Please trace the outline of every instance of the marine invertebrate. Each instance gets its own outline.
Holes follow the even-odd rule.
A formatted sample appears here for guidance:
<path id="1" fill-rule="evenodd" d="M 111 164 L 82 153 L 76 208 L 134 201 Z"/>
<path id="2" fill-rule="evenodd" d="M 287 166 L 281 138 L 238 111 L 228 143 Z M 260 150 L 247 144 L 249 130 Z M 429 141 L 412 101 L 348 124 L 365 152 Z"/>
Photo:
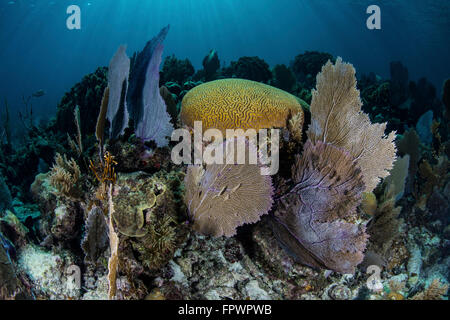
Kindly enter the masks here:
<path id="1" fill-rule="evenodd" d="M 205 83 L 198 86 L 189 91 L 184 97 L 182 103 L 181 117 L 182 123 L 190 127 L 194 128 L 194 121 L 202 121 L 202 127 L 204 131 L 210 128 L 215 128 L 221 130 L 224 134 L 227 129 L 253 129 L 258 130 L 264 128 L 281 127 L 285 127 L 289 118 L 299 113 L 303 114 L 302 108 L 296 97 L 282 90 L 263 84 L 249 80 L 239 79 L 224 79 Z M 303 124 L 303 116 L 298 124 L 299 126 Z"/>
<path id="2" fill-rule="evenodd" d="M 5 210 L 11 208 L 12 203 L 12 199 L 10 191 L 3 176 L 1 174 L 0 176 L 0 213 L 1 213 Z"/>
<path id="3" fill-rule="evenodd" d="M 262 59 L 256 56 L 251 57 L 241 57 L 236 61 L 231 62 L 230 66 L 223 69 L 223 74 L 227 77 L 239 78 L 261 82 L 267 83 L 272 78 L 272 74 L 267 63 Z"/>
<path id="4" fill-rule="evenodd" d="M 109 241 L 110 249 L 110 256 L 108 260 L 108 297 L 111 301 L 116 296 L 117 288 L 117 275 L 119 263 L 119 238 L 114 228 L 113 220 L 114 210 L 114 206 L 112 194 L 113 186 L 110 182 L 108 190 L 108 209 L 109 213 L 108 226 Z"/>
<path id="5" fill-rule="evenodd" d="M 396 107 L 400 105 L 407 99 L 409 78 L 408 69 L 399 61 L 394 61 L 390 63 L 390 76 L 391 80 L 392 94 L 390 98 L 392 105 Z"/>
<path id="6" fill-rule="evenodd" d="M 111 61 L 108 82 L 108 106 L 106 111 L 102 108 L 98 123 L 100 131 L 104 125 L 104 112 L 111 123 L 110 132 L 111 137 L 115 137 L 124 132 L 130 117 L 134 120 L 136 135 L 144 141 L 154 140 L 160 148 L 168 145 L 167 137 L 171 134 L 173 127 L 166 109 L 166 105 L 160 93 L 159 86 L 159 69 L 163 48 L 163 42 L 169 29 L 168 25 L 155 37 L 147 43 L 143 51 L 134 55 L 131 61 L 127 57 L 124 46 L 120 47 Z M 101 133 L 97 133 L 97 138 L 101 138 Z M 105 91 L 103 102 L 106 100 Z"/>
<path id="7" fill-rule="evenodd" d="M 100 256 L 107 247 L 108 245 L 108 227 L 106 221 L 105 216 L 102 210 L 98 207 L 94 206 L 89 212 L 88 216 L 86 220 L 86 229 L 85 234 L 81 243 L 81 246 L 85 254 L 85 260 L 91 263 L 97 263 L 97 261 Z"/>
<path id="8" fill-rule="evenodd" d="M 328 62 L 317 77 L 317 89 L 312 91 L 313 97 L 311 105 L 311 124 L 307 133 L 310 140 L 314 143 L 318 141 L 331 144 L 347 151 L 354 157 L 354 161 L 360 168 L 363 173 L 365 192 L 369 192 L 373 190 L 382 178 L 387 177 L 395 159 L 396 148 L 393 142 L 395 138 L 395 132 L 391 132 L 387 137 L 384 133 L 387 124 L 372 124 L 367 114 L 361 112 L 361 103 L 359 92 L 356 88 L 356 82 L 355 71 L 352 65 L 342 62 L 342 58 L 338 58 L 335 65 Z"/>
<path id="9" fill-rule="evenodd" d="M 9 256 L 7 251 L 2 244 L 2 236 L 0 232 L 0 300 L 18 299 L 22 299 L 31 298 L 31 296 L 28 296 L 25 292 L 23 285 L 18 278 L 14 269 L 14 265 Z"/>
<path id="10" fill-rule="evenodd" d="M 77 130 L 76 126 L 73 120 L 73 116 L 76 106 L 79 106 L 81 130 L 85 136 L 95 133 L 96 121 L 104 91 L 107 84 L 107 67 L 102 67 L 97 69 L 94 73 L 84 76 L 82 80 L 71 88 L 70 91 L 65 94 L 57 108 L 56 120 L 52 126 L 59 132 L 65 134 L 76 134 Z"/>
<path id="11" fill-rule="evenodd" d="M 285 91 L 290 92 L 293 88 L 296 83 L 296 79 L 294 74 L 293 73 L 286 65 L 282 64 L 279 64 L 274 67 L 272 71 L 273 73 L 273 78 L 274 78 L 271 84 L 276 87 Z"/>
<path id="12" fill-rule="evenodd" d="M 137 172 L 129 174 L 120 174 L 113 189 L 114 199 L 113 198 L 114 211 L 112 216 L 120 236 L 121 242 L 121 250 L 128 245 L 137 252 L 137 257 L 148 270 L 157 270 L 171 259 L 176 248 L 176 245 L 185 234 L 178 220 L 179 196 L 181 183 L 179 173 L 161 171 L 153 175 L 142 172 Z"/>
<path id="13" fill-rule="evenodd" d="M 395 157 L 394 133 L 384 138 L 385 125 L 371 124 L 367 115 L 361 112 L 361 103 L 356 85 L 355 71 L 351 65 L 343 63 L 339 57 L 334 65 L 328 62 L 317 77 L 317 90 L 313 90 L 313 97 L 311 105 L 311 124 L 307 133 L 308 138 L 301 156 L 297 155 L 292 171 L 293 187 L 278 201 L 273 224 L 273 230 L 281 244 L 301 262 L 312 267 L 322 267 L 345 273 L 354 273 L 356 266 L 362 262 L 368 236 L 362 219 L 358 216 L 356 208 L 361 202 L 362 193 L 372 191 L 378 183 L 380 177 L 386 177 Z"/>
<path id="14" fill-rule="evenodd" d="M 174 99 L 174 97 L 170 91 L 168 90 L 166 86 L 161 86 L 160 89 L 160 94 L 164 101 L 167 107 L 167 111 L 170 115 L 173 123 L 177 124 L 179 109 L 178 111 L 176 100 L 176 95 Z"/>
<path id="15" fill-rule="evenodd" d="M 114 200 L 115 206 L 113 217 L 118 227 L 119 232 L 130 237 L 143 237 L 148 232 L 143 228 L 145 221 L 145 212 L 153 207 L 156 203 L 156 196 L 155 192 L 157 192 L 152 184 L 144 184 L 140 183 L 136 186 L 120 183 L 114 187 L 115 196 Z"/>
<path id="16" fill-rule="evenodd" d="M 410 159 L 409 166 L 409 174 L 411 178 L 407 182 L 406 190 L 409 194 L 409 192 L 413 191 L 414 179 L 416 175 L 418 168 L 418 163 L 421 155 L 419 147 L 420 145 L 420 139 L 417 133 L 413 127 L 404 133 L 402 138 L 396 142 L 398 150 L 399 156 L 409 155 Z"/>
<path id="17" fill-rule="evenodd" d="M 271 180 L 269 176 L 260 175 L 260 165 L 254 164 L 208 164 L 204 166 L 189 166 L 186 174 L 185 181 L 186 188 L 185 201 L 190 217 L 193 222 L 193 228 L 200 233 L 217 237 L 223 235 L 229 237 L 236 234 L 236 228 L 244 224 L 257 222 L 263 214 L 267 214 L 272 205 L 272 198 L 273 192 Z M 225 159 L 233 148 L 227 148 L 224 157 Z M 233 139 L 223 142 L 229 145 Z M 247 142 L 248 150 L 253 147 Z"/>
<path id="18" fill-rule="evenodd" d="M 146 268 L 150 270 L 159 270 L 164 264 L 168 262 L 173 255 L 176 246 L 177 234 L 177 223 L 172 216 L 159 213 L 159 214 L 154 210 L 151 218 L 151 222 L 147 225 L 147 234 L 142 238 L 132 241 L 132 246 L 139 254 L 139 259 Z"/>
<path id="19" fill-rule="evenodd" d="M 412 297 L 412 300 L 442 300 L 442 296 L 446 294 L 448 290 L 448 284 L 442 284 L 439 279 L 435 278 L 426 289 Z"/>
<path id="20" fill-rule="evenodd" d="M 168 145 L 168 141 L 167 137 L 170 136 L 173 130 L 173 126 L 170 122 L 170 117 L 166 109 L 166 105 L 160 93 L 159 84 L 159 67 L 161 62 L 161 58 L 163 50 L 162 39 L 160 43 L 157 44 L 152 55 L 147 68 L 145 82 L 143 89 L 142 103 L 144 108 L 141 120 L 137 122 L 136 131 L 136 135 L 144 141 L 154 140 L 159 147 L 163 147 Z"/>
<path id="21" fill-rule="evenodd" d="M 34 293 L 41 298 L 48 298 L 53 300 L 58 299 L 76 299 L 80 297 L 81 290 L 76 285 L 72 276 L 66 272 L 67 268 L 75 263 L 74 259 L 70 252 L 61 250 L 47 251 L 30 243 L 20 251 L 18 259 L 18 270 L 25 273 L 34 285 Z"/>
<path id="22" fill-rule="evenodd" d="M 354 165 L 352 157 L 344 151 L 334 146 L 320 142 L 314 143 L 307 141 L 302 156 L 298 156 L 293 169 L 293 178 L 295 185 L 291 191 L 281 197 L 275 213 L 273 228 L 278 240 L 302 263 L 314 267 L 320 267 L 334 270 L 344 273 L 354 273 L 355 268 L 363 259 L 363 255 L 366 245 L 367 235 L 363 224 L 359 223 L 356 208 L 361 199 L 361 194 L 364 189 L 363 177 L 360 169 Z"/>
<path id="23" fill-rule="evenodd" d="M 202 62 L 204 73 L 206 81 L 210 81 L 211 80 L 216 76 L 217 72 L 217 71 L 220 67 L 220 62 L 217 51 L 213 49 L 211 49 L 208 55 L 204 57 L 203 61 Z"/>
<path id="24" fill-rule="evenodd" d="M 167 56 L 164 61 L 162 69 L 161 76 L 162 83 L 171 82 L 176 82 L 181 84 L 188 80 L 195 72 L 194 68 L 191 62 L 187 59 L 182 60 L 175 57 L 175 55 Z"/>
<path id="25" fill-rule="evenodd" d="M 77 131 L 75 141 L 73 140 L 69 134 L 67 134 L 68 140 L 69 145 L 72 150 L 76 153 L 78 157 L 81 157 L 83 153 L 83 147 L 81 131 L 80 117 L 80 113 L 79 106 L 76 106 L 74 112 L 74 120 L 76 127 Z"/>
<path id="26" fill-rule="evenodd" d="M 335 59 L 332 55 L 327 53 L 315 51 L 305 51 L 305 53 L 297 55 L 294 60 L 291 64 L 291 68 L 296 76 L 298 81 L 303 82 L 308 88 L 312 88 L 315 84 L 315 79 L 316 75 L 320 72 L 322 67 L 326 64 L 327 61 L 331 61 L 334 63 Z"/>
<path id="27" fill-rule="evenodd" d="M 69 161 L 66 155 L 61 156 L 58 152 L 55 157 L 55 164 L 52 166 L 50 174 L 50 181 L 51 185 L 57 189 L 60 194 L 68 197 L 77 198 L 81 197 L 81 187 L 80 182 L 81 172 L 79 167 L 72 157 Z"/>
<path id="28" fill-rule="evenodd" d="M 128 124 L 128 117 L 129 119 L 127 104 L 125 97 L 127 96 L 128 86 L 128 79 L 130 71 L 130 60 L 125 53 L 126 49 L 126 46 L 120 46 L 110 62 L 108 72 L 108 95 L 106 99 L 105 95 L 105 91 L 102 102 L 107 103 L 106 117 L 110 123 L 110 137 L 116 137 L 121 134 L 122 134 L 125 128 Z"/>
<path id="29" fill-rule="evenodd" d="M 104 156 L 104 161 L 99 163 L 98 165 L 95 165 L 91 159 L 90 164 L 90 168 L 93 173 L 98 181 L 102 184 L 108 182 L 115 183 L 117 176 L 115 172 L 115 167 L 118 163 L 114 160 L 115 158 L 110 152 L 106 152 Z"/>
<path id="30" fill-rule="evenodd" d="M 370 244 L 376 252 L 384 256 L 391 247 L 394 240 L 398 237 L 403 220 L 398 218 L 402 208 L 400 206 L 396 206 L 396 202 L 403 196 L 406 179 L 408 176 L 408 171 L 410 158 L 407 154 L 406 156 L 399 158 L 395 161 L 393 169 L 391 171 L 391 175 L 386 178 L 383 182 L 383 193 L 378 199 L 376 208 L 373 213 L 373 218 L 368 225 L 368 232 L 370 236 Z"/>

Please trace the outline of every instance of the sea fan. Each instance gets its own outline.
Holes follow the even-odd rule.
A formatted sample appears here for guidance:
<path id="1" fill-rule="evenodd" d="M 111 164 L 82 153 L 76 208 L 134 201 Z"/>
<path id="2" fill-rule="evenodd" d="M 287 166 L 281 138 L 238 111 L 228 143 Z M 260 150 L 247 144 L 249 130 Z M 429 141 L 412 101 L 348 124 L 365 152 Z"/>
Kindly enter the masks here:
<path id="1" fill-rule="evenodd" d="M 133 58 L 132 68 L 130 74 L 127 101 L 130 111 L 131 117 L 137 125 L 136 130 L 136 135 L 144 141 L 154 140 L 159 147 L 163 147 L 168 145 L 168 141 L 167 137 L 171 135 L 173 129 L 167 109 L 166 105 L 160 94 L 159 85 L 160 76 L 159 71 L 163 49 L 163 42 L 169 30 L 169 25 L 161 30 L 157 36 L 148 42 L 143 51 Z"/>
<path id="2" fill-rule="evenodd" d="M 235 235 L 237 227 L 247 223 L 253 223 L 258 221 L 262 215 L 267 214 L 272 205 L 273 190 L 270 176 L 261 175 L 261 166 L 257 164 L 208 164 L 204 166 L 189 166 L 185 179 L 186 191 L 185 200 L 190 217 L 193 222 L 193 228 L 200 233 L 217 237 L 224 235 L 228 237 Z M 228 152 L 224 155 L 224 159 L 232 149 L 229 144 L 234 143 L 235 139 L 229 139 L 223 144 Z M 254 152 L 256 147 L 246 140 L 247 151 Z"/>
<path id="3" fill-rule="evenodd" d="M 364 189 L 361 172 L 353 163 L 353 159 L 348 153 L 334 146 L 320 142 L 315 145 L 308 141 L 301 157 L 297 156 L 297 160 L 293 170 L 294 188 L 280 199 L 274 218 L 273 229 L 275 234 L 283 247 L 302 263 L 314 267 L 320 267 L 344 273 L 354 273 L 355 266 L 362 262 L 367 238 L 364 225 L 358 223 L 356 208 L 361 199 L 361 195 Z"/>
<path id="4" fill-rule="evenodd" d="M 108 105 L 106 114 L 106 118 L 110 121 L 110 137 L 114 138 L 121 134 L 128 124 L 128 112 L 125 99 L 128 86 L 128 77 L 130 69 L 130 60 L 126 54 L 126 46 L 120 46 L 113 58 L 111 60 L 108 71 Z"/>
<path id="5" fill-rule="evenodd" d="M 341 58 L 337 58 L 335 66 L 329 62 L 322 68 L 321 73 L 317 75 L 317 90 L 312 91 L 311 116 L 311 124 L 307 133 L 308 137 L 313 143 L 320 141 L 331 144 L 347 151 L 353 156 L 355 162 L 362 169 L 366 192 L 371 192 L 379 182 L 381 178 L 388 176 L 395 160 L 396 148 L 393 142 L 396 136 L 394 131 L 387 136 L 383 135 L 387 124 L 372 124 L 367 114 L 361 111 L 362 104 L 359 92 L 356 87 L 355 70 L 351 64 L 343 63 Z"/>

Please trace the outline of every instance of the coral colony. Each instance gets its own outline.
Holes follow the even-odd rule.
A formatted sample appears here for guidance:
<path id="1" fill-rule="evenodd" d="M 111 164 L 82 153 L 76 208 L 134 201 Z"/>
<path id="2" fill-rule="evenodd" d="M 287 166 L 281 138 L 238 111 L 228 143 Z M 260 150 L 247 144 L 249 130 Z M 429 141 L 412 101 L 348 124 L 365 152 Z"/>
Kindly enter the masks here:
<path id="1" fill-rule="evenodd" d="M 62 98 L 55 120 L 41 128 L 30 123 L 28 146 L 16 151 L 12 147 L 7 103 L 0 159 L 0 298 L 89 299 L 441 299 L 448 290 L 448 258 L 449 220 L 449 129 L 444 124 L 450 116 L 450 84 L 446 80 L 442 105 L 425 79 L 408 84 L 408 71 L 399 61 L 391 64 L 391 80 L 382 80 L 372 75 L 356 78 L 354 66 L 326 53 L 312 51 L 297 55 L 290 66 L 278 65 L 271 70 L 265 61 L 257 57 L 242 57 L 221 69 L 218 52 L 212 49 L 203 60 L 203 69 L 196 72 L 189 61 L 170 56 L 165 59 L 160 72 L 165 39 L 169 31 L 169 25 L 129 59 L 125 46 L 120 46 L 108 65 L 87 76 Z M 368 271 L 383 270 L 379 286 L 367 285 Z M 78 281 L 68 275 L 67 270 L 78 270 Z M 402 106 L 402 114 L 395 113 L 389 105 Z"/>

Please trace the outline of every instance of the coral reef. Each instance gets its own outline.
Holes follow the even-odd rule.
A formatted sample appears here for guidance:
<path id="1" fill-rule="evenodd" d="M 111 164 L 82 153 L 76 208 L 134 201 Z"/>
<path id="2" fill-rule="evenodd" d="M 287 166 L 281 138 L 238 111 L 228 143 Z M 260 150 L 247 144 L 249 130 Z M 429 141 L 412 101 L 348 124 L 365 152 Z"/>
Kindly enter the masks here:
<path id="1" fill-rule="evenodd" d="M 180 60 L 173 55 L 171 56 L 167 56 L 164 61 L 161 73 L 161 83 L 164 84 L 168 82 L 172 82 L 183 83 L 187 79 L 193 75 L 195 71 L 191 63 L 188 59 Z"/>
<path id="2" fill-rule="evenodd" d="M 0 212 L 2 212 L 5 210 L 10 208 L 12 203 L 12 199 L 10 191 L 7 184 L 6 183 L 4 178 L 0 174 Z"/>
<path id="3" fill-rule="evenodd" d="M 272 85 L 278 88 L 288 92 L 291 92 L 293 88 L 296 83 L 296 79 L 295 76 L 291 70 L 283 64 L 277 64 L 273 69 L 273 80 L 271 84 Z"/>
<path id="4" fill-rule="evenodd" d="M 87 75 L 68 92 L 64 96 L 59 104 L 57 109 L 56 120 L 54 123 L 54 129 L 65 134 L 75 134 L 77 131 L 76 127 L 73 121 L 73 116 L 76 106 L 79 106 L 80 110 L 81 130 L 85 135 L 93 134 L 95 131 L 97 115 L 99 114 L 100 105 L 107 82 L 107 67 L 102 67 L 97 69 L 94 73 Z"/>
<path id="5" fill-rule="evenodd" d="M 11 109 L 6 101 L 1 124 L 0 157 L 0 299 L 251 299 L 315 299 L 335 300 L 358 299 L 447 299 L 450 274 L 450 197 L 448 109 L 449 81 L 444 82 L 442 105 L 432 84 L 425 79 L 410 83 L 407 68 L 400 62 L 391 62 L 389 80 L 374 74 L 361 75 L 357 83 L 354 67 L 325 53 L 309 52 L 298 55 L 289 67 L 280 63 L 271 68 L 259 57 L 243 57 L 222 69 L 217 51 L 211 50 L 196 73 L 190 61 L 167 56 L 159 74 L 164 39 L 169 31 L 167 27 L 129 59 L 121 45 L 107 68 L 100 68 L 85 77 L 66 94 L 58 105 L 56 119 L 36 125 L 30 98 L 23 97 L 25 113 L 18 115 L 24 130 L 19 138 L 11 136 Z M 173 127 L 193 127 L 196 120 L 203 121 L 203 128 L 234 129 L 280 128 L 280 171 L 272 177 L 261 175 L 262 164 L 181 166 L 172 163 L 167 137 Z M 373 265 L 381 268 L 379 286 L 372 288 L 368 282 Z M 245 145 L 254 151 L 258 150 L 248 138 Z M 206 150 L 215 144 L 204 141 Z M 80 270 L 80 284 L 74 275 Z"/>
<path id="6" fill-rule="evenodd" d="M 235 61 L 231 62 L 230 66 L 223 69 L 222 72 L 223 76 L 230 78 L 240 78 L 260 82 L 267 83 L 272 78 L 272 74 L 267 63 L 262 59 L 258 57 L 254 56 L 255 57 L 242 57 Z"/>
<path id="7" fill-rule="evenodd" d="M 220 62 L 217 51 L 213 49 L 212 49 L 207 56 L 203 59 L 202 63 L 204 76 L 206 81 L 210 81 L 215 79 L 217 76 L 217 72 L 220 67 Z"/>
<path id="8" fill-rule="evenodd" d="M 22 250 L 19 254 L 18 263 L 18 269 L 26 275 L 35 285 L 33 289 L 37 298 L 58 299 L 78 299 L 80 296 L 80 290 L 77 286 L 74 278 L 70 276 L 69 267 L 74 265 L 74 259 L 69 252 L 65 251 L 57 252 L 46 251 L 33 245 L 29 245 Z"/>
<path id="9" fill-rule="evenodd" d="M 321 70 L 323 66 L 328 61 L 334 62 L 335 60 L 333 56 L 327 53 L 320 52 L 316 51 L 306 51 L 305 53 L 297 55 L 294 60 L 291 64 L 291 67 L 299 82 L 303 83 L 306 88 L 310 89 L 315 86 L 315 82 L 316 76 Z"/>
<path id="10" fill-rule="evenodd" d="M 301 106 L 296 97 L 281 90 L 270 86 L 252 81 L 240 79 L 224 79 L 206 83 L 196 87 L 188 92 L 184 97 L 182 102 L 181 117 L 183 124 L 193 128 L 194 126 L 194 121 L 202 121 L 202 127 L 204 131 L 210 128 L 215 128 L 221 130 L 225 133 L 225 129 L 235 129 L 239 128 L 245 130 L 251 128 L 257 130 L 262 128 L 281 127 L 285 127 L 289 118 L 295 114 L 303 112 Z M 231 105 L 227 101 L 234 101 Z M 256 100 L 251 97 L 258 97 Z"/>

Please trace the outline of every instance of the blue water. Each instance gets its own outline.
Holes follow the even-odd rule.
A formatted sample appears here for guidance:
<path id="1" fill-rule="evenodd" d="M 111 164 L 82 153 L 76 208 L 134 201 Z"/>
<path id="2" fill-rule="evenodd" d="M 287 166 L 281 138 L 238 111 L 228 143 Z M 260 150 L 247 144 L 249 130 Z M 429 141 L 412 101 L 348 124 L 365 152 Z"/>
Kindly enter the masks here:
<path id="1" fill-rule="evenodd" d="M 389 61 L 400 60 L 407 66 L 412 80 L 425 76 L 440 90 L 443 80 L 450 76 L 450 2 L 446 0 L 399 0 L 395 1 L 309 0 L 72 0 L 0 0 L 0 99 L 7 98 L 13 110 L 10 114 L 14 117 L 22 104 L 22 95 L 27 96 L 40 89 L 46 90 L 46 95 L 33 101 L 34 110 L 38 117 L 46 118 L 54 114 L 56 106 L 62 95 L 86 74 L 95 70 L 98 66 L 107 65 L 118 46 L 123 43 L 128 44 L 128 54 L 138 50 L 164 26 L 170 24 L 171 28 L 165 43 L 165 55 L 175 54 L 179 58 L 189 58 L 197 69 L 203 58 L 212 47 L 218 50 L 221 61 L 226 64 L 243 56 L 258 56 L 264 59 L 272 66 L 278 63 L 288 64 L 296 55 L 307 50 L 318 50 L 328 52 L 354 64 L 360 74 L 373 71 L 383 77 L 389 77 Z M 371 30 L 366 29 L 366 7 L 372 3 L 381 7 L 382 30 Z M 81 30 L 67 30 L 66 25 L 66 7 L 72 3 L 81 7 Z"/>

